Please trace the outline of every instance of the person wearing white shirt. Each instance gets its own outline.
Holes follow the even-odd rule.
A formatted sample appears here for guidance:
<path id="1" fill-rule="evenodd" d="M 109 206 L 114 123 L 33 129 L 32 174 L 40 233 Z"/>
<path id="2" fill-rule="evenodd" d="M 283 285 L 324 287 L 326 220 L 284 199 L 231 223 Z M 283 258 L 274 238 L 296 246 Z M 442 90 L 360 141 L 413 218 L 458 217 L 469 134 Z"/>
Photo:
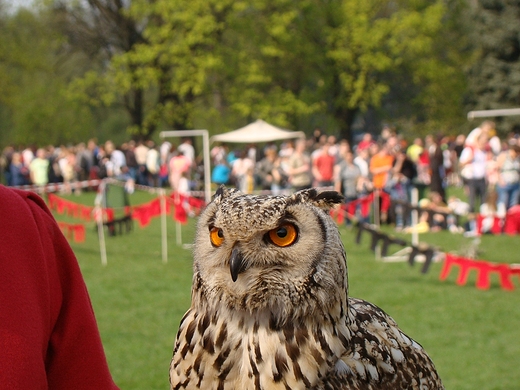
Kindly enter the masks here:
<path id="1" fill-rule="evenodd" d="M 182 154 L 190 160 L 190 164 L 193 164 L 195 160 L 195 151 L 190 138 L 184 138 L 183 141 L 177 148 L 178 151 L 184 153 Z"/>
<path id="2" fill-rule="evenodd" d="M 459 165 L 461 168 L 461 174 L 468 189 L 468 201 L 470 205 L 470 211 L 473 212 L 476 210 L 476 199 L 479 198 L 480 204 L 484 203 L 486 199 L 487 189 L 486 175 L 487 155 L 485 149 L 488 139 L 488 135 L 485 133 L 481 133 L 477 138 L 474 144 L 467 145 L 463 150 L 459 159 Z"/>

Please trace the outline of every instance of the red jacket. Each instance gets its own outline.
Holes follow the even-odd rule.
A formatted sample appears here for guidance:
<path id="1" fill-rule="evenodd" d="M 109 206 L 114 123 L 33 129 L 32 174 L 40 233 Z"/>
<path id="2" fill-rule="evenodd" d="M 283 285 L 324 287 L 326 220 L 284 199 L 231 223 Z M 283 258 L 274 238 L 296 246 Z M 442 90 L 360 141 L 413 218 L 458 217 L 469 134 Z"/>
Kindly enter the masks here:
<path id="1" fill-rule="evenodd" d="M 41 198 L 34 193 L 10 189 L 0 185 L 0 389 L 60 389 L 75 390 L 90 389 L 94 390 L 117 389 L 109 371 L 89 296 L 75 256 L 48 209 Z"/>

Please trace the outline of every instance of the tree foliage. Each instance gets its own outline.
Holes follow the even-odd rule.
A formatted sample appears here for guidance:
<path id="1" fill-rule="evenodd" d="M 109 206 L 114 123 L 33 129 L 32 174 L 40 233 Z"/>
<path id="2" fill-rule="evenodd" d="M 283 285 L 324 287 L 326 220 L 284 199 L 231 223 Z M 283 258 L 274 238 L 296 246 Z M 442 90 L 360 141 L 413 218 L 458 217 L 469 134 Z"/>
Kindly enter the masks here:
<path id="1" fill-rule="evenodd" d="M 79 2 L 63 0 L 56 0 L 51 2 L 54 15 L 59 22 L 57 27 L 68 40 L 67 52 L 74 55 L 82 55 L 88 58 L 88 68 L 84 70 L 82 77 L 75 78 L 70 84 L 67 91 L 69 98 L 94 107 L 107 107 L 113 109 L 124 109 L 128 115 L 130 124 L 129 129 L 145 132 L 144 119 L 147 109 L 147 92 L 140 83 L 136 74 L 140 71 L 132 66 L 127 66 L 119 60 L 121 55 L 130 51 L 138 44 L 143 42 L 142 31 L 144 26 L 127 14 L 131 2 L 116 0 L 88 0 L 84 2 Z"/>
<path id="2" fill-rule="evenodd" d="M 0 98 L 0 102 L 5 118 L 1 125 L 0 138 L 3 142 L 22 143 L 50 142 L 56 144 L 62 143 L 79 136 L 87 137 L 93 122 L 89 109 L 67 99 L 63 93 L 74 72 L 74 58 L 66 58 L 62 53 L 63 37 L 50 27 L 48 13 L 36 14 L 25 9 L 21 9 L 14 14 L 3 14 L 0 26 Z"/>
<path id="3" fill-rule="evenodd" d="M 468 74 L 470 85 L 468 100 L 468 110 L 476 110 L 520 107 L 520 2 L 516 0 L 479 0 L 474 3 L 471 22 L 474 27 L 472 43 L 476 50 L 477 58 L 469 69 Z M 496 119 L 501 124 L 500 128 L 504 133 L 520 125 L 518 117 L 508 117 Z"/>

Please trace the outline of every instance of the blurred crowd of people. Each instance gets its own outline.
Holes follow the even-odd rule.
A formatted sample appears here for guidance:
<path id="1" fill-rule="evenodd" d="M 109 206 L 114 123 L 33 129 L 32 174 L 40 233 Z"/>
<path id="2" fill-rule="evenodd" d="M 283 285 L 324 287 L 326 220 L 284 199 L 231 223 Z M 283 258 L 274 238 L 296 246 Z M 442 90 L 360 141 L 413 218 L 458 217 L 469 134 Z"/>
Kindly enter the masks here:
<path id="1" fill-rule="evenodd" d="M 177 191 L 187 192 L 189 188 L 188 178 L 197 179 L 196 171 L 195 152 L 191 139 L 187 138 L 175 148 L 168 140 L 157 146 L 152 140 L 139 142 L 129 141 L 117 146 L 109 140 L 99 145 L 95 139 L 77 145 L 56 147 L 48 145 L 46 148 L 30 146 L 16 150 L 12 145 L 4 149 L 0 160 L 6 184 L 10 186 L 38 185 L 42 186 L 52 183 L 64 183 L 66 192 L 73 192 L 80 193 L 81 188 L 73 183 L 90 180 L 108 178 L 113 178 L 131 182 L 135 184 L 153 187 L 165 187 L 169 186 Z"/>
<path id="2" fill-rule="evenodd" d="M 446 228 L 454 232 L 472 231 L 472 227 L 456 225 L 462 215 L 472 220 L 479 213 L 504 218 L 507 211 L 519 203 L 520 183 L 520 139 L 515 133 L 501 139 L 496 134 L 495 123 L 486 121 L 466 135 L 418 137 L 409 143 L 387 125 L 378 136 L 366 132 L 359 141 L 352 144 L 316 129 L 310 138 L 284 142 L 279 145 L 270 142 L 260 149 L 253 145 L 241 150 L 230 150 L 227 145 L 217 145 L 210 151 L 213 160 L 212 183 L 234 185 L 244 192 L 262 190 L 274 193 L 290 192 L 309 187 L 330 187 L 342 193 L 348 203 L 374 192 L 386 192 L 392 200 L 392 207 L 387 214 L 380 214 L 381 221 L 395 224 L 397 230 L 409 227 L 411 223 L 409 204 L 412 200 L 412 189 L 417 188 L 421 208 L 429 211 L 421 213 L 419 223 L 422 231 Z M 467 202 L 446 193 L 449 186 L 463 187 L 467 197 Z"/>
<path id="3" fill-rule="evenodd" d="M 380 220 L 395 224 L 398 230 L 411 225 L 410 216 L 405 206 L 412 201 L 412 188 L 418 188 L 421 207 L 439 211 L 439 216 L 432 219 L 429 212 L 428 227 L 433 230 L 441 226 L 456 229 L 450 214 L 463 215 L 482 213 L 502 217 L 519 202 L 520 186 L 520 140 L 515 133 L 501 139 L 497 136 L 494 122 L 485 121 L 467 135 L 418 137 L 409 143 L 387 125 L 377 136 L 365 132 L 357 143 L 352 144 L 316 129 L 311 137 L 261 145 L 251 145 L 236 149 L 224 144 L 211 148 L 211 182 L 217 185 L 223 184 L 236 187 L 244 192 L 267 191 L 276 194 L 295 191 L 315 186 L 333 188 L 343 194 L 347 203 L 374 192 L 388 193 L 393 205 L 388 214 L 382 214 Z M 32 184 L 65 183 L 65 191 L 81 191 L 73 182 L 111 177 L 128 181 L 135 184 L 154 187 L 168 187 L 177 192 L 183 193 L 203 189 L 203 162 L 196 153 L 191 138 L 184 138 L 176 145 L 165 139 L 159 145 L 151 141 L 136 142 L 130 141 L 117 146 L 111 140 L 99 145 L 94 139 L 79 145 L 41 148 L 29 147 L 20 148 L 6 147 L 0 160 L 6 183 L 11 187 Z M 468 202 L 463 202 L 454 196 L 448 197 L 446 189 L 450 186 L 464 187 Z M 424 226 L 428 217 L 424 214 L 420 216 Z"/>

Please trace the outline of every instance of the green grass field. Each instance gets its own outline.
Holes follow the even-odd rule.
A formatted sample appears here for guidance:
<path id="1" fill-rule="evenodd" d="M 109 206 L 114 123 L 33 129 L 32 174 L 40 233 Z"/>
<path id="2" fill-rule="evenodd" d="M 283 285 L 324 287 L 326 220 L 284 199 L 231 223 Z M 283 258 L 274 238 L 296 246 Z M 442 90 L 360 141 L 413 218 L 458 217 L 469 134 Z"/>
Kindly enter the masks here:
<path id="1" fill-rule="evenodd" d="M 508 292 L 501 290 L 497 278 L 493 278 L 490 290 L 482 291 L 475 288 L 475 275 L 471 274 L 466 286 L 455 285 L 456 271 L 444 282 L 439 281 L 440 263 L 433 264 L 426 275 L 420 273 L 420 263 L 411 268 L 407 263 L 384 263 L 376 259 L 369 249 L 369 236 L 365 235 L 360 245 L 355 244 L 355 231 L 340 227 L 348 258 L 350 295 L 368 300 L 378 305 L 394 317 L 402 329 L 426 348 L 435 363 L 447 389 L 520 389 L 520 371 L 518 367 L 520 352 L 520 279 L 514 278 L 515 291 Z M 168 370 L 175 336 L 180 319 L 190 304 L 191 274 L 191 250 L 176 246 L 174 222 L 168 218 L 168 263 L 162 264 L 160 220 L 155 218 L 147 228 L 141 228 L 136 224 L 133 232 L 123 236 L 107 237 L 108 266 L 102 267 L 100 257 L 99 246 L 93 223 L 87 224 L 87 240 L 83 243 L 71 243 L 79 262 L 90 293 L 111 370 L 116 382 L 122 390 L 139 389 L 168 389 Z M 520 263 L 518 237 L 498 236 L 483 236 L 481 246 L 481 258 L 494 262 Z M 419 239 L 450 251 L 457 251 L 471 239 L 446 232 L 423 234 Z M 182 231 L 184 244 L 193 240 L 195 222 L 192 218 Z M 86 193 L 78 197 L 67 197 L 73 201 L 92 206 L 94 197 L 93 193 Z M 151 199 L 151 195 L 137 192 L 131 198 L 131 204 L 136 205 Z M 70 217 L 54 214 L 58 220 L 71 222 Z"/>

